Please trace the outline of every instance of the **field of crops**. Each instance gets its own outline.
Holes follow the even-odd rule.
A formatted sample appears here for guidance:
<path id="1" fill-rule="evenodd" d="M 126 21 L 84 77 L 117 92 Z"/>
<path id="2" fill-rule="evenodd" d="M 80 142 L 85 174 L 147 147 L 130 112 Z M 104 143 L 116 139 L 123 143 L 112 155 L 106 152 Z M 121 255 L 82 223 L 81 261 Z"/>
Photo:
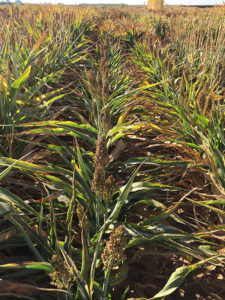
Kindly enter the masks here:
<path id="1" fill-rule="evenodd" d="M 225 6 L 208 9 L 186 8 L 167 8 L 163 11 L 153 12 L 143 8 L 133 8 L 70 7 L 47 5 L 37 6 L 0 6 L 0 267 L 0 299 L 64 300 L 99 300 L 152 299 L 225 300 L 225 137 L 224 133 L 225 123 Z"/>

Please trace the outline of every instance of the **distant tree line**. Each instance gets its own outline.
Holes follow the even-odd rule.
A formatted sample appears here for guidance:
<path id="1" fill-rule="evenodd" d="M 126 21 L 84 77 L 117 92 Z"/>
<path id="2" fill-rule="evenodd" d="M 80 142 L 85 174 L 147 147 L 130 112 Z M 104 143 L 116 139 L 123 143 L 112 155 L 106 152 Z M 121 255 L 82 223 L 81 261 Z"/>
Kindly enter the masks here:
<path id="1" fill-rule="evenodd" d="M 84 5 L 93 6 L 128 6 L 127 4 L 123 3 L 118 4 L 106 3 L 92 3 L 94 4 L 88 3 L 89 4 L 85 3 L 79 3 L 78 6 L 86 6 Z"/>
<path id="2" fill-rule="evenodd" d="M 9 0 L 3 0 L 5 1 L 0 1 L 0 5 L 11 5 L 11 4 L 15 2 L 12 2 Z M 21 0 L 15 0 L 16 5 L 17 4 L 23 4 Z"/>

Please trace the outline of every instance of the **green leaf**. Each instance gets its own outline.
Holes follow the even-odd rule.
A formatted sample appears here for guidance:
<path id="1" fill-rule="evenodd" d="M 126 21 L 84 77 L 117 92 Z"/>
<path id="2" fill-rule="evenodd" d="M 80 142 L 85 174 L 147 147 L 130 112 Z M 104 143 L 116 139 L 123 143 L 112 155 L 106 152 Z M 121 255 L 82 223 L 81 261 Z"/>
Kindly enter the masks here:
<path id="1" fill-rule="evenodd" d="M 12 212 L 12 208 L 10 204 L 2 201 L 0 199 L 0 215 L 2 215 L 10 212 L 11 210 Z"/>
<path id="2" fill-rule="evenodd" d="M 11 88 L 12 89 L 11 93 L 11 97 L 15 94 L 16 90 L 20 88 L 21 84 L 25 82 L 29 77 L 31 69 L 31 66 L 29 66 L 22 76 L 17 79 L 12 83 Z"/>
<path id="3" fill-rule="evenodd" d="M 88 243 L 85 232 L 84 224 L 82 224 L 81 241 L 82 239 L 82 261 L 81 274 L 83 278 L 87 281 L 88 280 L 88 276 L 90 271 L 90 261 L 89 254 Z"/>
<path id="4" fill-rule="evenodd" d="M 91 298 L 89 295 L 88 287 L 86 282 L 82 276 L 76 265 L 72 259 L 67 253 L 61 246 L 59 243 L 59 247 L 66 263 L 70 272 L 74 274 L 74 276 L 76 279 L 81 297 L 83 297 L 80 299 L 86 300 L 90 300 Z"/>
<path id="5" fill-rule="evenodd" d="M 181 284 L 187 275 L 192 271 L 197 268 L 197 265 L 191 265 L 189 266 L 181 267 L 176 269 L 176 270 L 170 277 L 163 289 L 153 297 L 148 300 L 161 300 L 165 297 L 173 293 Z"/>
<path id="6" fill-rule="evenodd" d="M 75 194 L 75 173 L 76 169 L 74 165 L 73 177 L 72 182 L 72 194 L 68 208 L 66 217 L 65 230 L 65 240 L 64 249 L 69 252 L 69 248 L 71 244 L 72 230 L 73 216 L 74 218 L 75 205 L 76 201 Z"/>
<path id="7" fill-rule="evenodd" d="M 132 186 L 134 179 L 138 172 L 141 166 L 141 164 L 132 175 L 126 185 L 123 189 L 121 194 L 112 212 L 107 220 L 106 221 L 105 226 L 106 230 L 107 228 L 111 223 L 115 221 L 119 214 L 127 198 Z"/>
<path id="8" fill-rule="evenodd" d="M 78 143 L 76 141 L 77 145 L 76 149 L 77 151 L 77 157 L 79 165 L 79 167 L 81 171 L 82 178 L 89 184 L 89 188 L 91 185 L 91 180 L 88 174 L 87 169 L 87 168 L 84 161 L 82 156 L 81 153 Z M 90 192 L 91 192 L 90 188 L 89 191 Z"/>
<path id="9" fill-rule="evenodd" d="M 0 187 L 0 199 L 1 201 L 7 203 L 5 204 L 11 205 L 12 203 L 18 206 L 19 209 L 23 209 L 27 212 L 35 215 L 38 216 L 38 212 L 35 210 L 29 205 L 24 202 L 24 200 L 23 200 L 14 194 L 5 189 L 6 188 Z M 6 209 L 6 206 L 5 207 Z M 8 207 L 9 209 L 9 206 Z"/>
<path id="10" fill-rule="evenodd" d="M 14 162 L 4 170 L 0 173 L 0 180 L 4 178 L 4 176 L 6 176 L 9 172 L 16 164 L 27 156 L 28 155 L 26 155 L 22 157 L 18 160 L 14 160 Z"/>
<path id="11" fill-rule="evenodd" d="M 16 160 L 15 162 L 0 173 L 0 179 L 1 181 L 4 177 L 5 176 L 9 173 L 9 172 L 14 166 L 17 162 Z"/>
<path id="12" fill-rule="evenodd" d="M 45 260 L 34 245 L 32 241 L 27 233 L 23 227 L 20 223 L 21 222 L 17 221 L 15 217 L 11 216 L 11 217 L 10 221 L 17 227 L 23 236 L 28 246 L 34 254 L 36 257 L 38 261 L 42 262 L 46 261 Z"/>
<path id="13" fill-rule="evenodd" d="M 54 269 L 52 267 L 50 263 L 46 262 L 25 262 L 23 263 L 12 263 L 1 265 L 0 264 L 0 269 L 23 269 L 23 268 L 27 269 L 40 270 L 48 272 L 53 272 Z"/>

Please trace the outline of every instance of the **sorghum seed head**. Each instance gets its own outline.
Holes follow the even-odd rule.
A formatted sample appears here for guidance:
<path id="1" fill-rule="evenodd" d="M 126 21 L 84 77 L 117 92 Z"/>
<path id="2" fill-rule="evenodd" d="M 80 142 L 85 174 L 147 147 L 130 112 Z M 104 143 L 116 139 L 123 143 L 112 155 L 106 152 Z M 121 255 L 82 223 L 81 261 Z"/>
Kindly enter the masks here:
<path id="1" fill-rule="evenodd" d="M 69 270 L 68 267 L 64 261 L 62 257 L 55 254 L 55 255 L 52 256 L 52 265 L 54 269 L 54 272 L 50 273 L 50 277 L 51 276 L 53 281 L 50 283 L 58 288 L 64 288 L 68 289 L 69 286 L 71 281 L 74 280 L 75 280 Z"/>
<path id="2" fill-rule="evenodd" d="M 100 135 L 97 142 L 95 155 L 94 160 L 94 165 L 100 165 L 105 168 L 107 166 L 109 158 L 107 147 L 107 143 L 106 139 L 104 135 Z"/>
<path id="3" fill-rule="evenodd" d="M 112 175 L 108 176 L 105 182 L 104 188 L 103 191 L 103 201 L 106 203 L 104 204 L 108 204 L 108 202 L 112 199 L 114 192 L 114 179 Z"/>
<path id="4" fill-rule="evenodd" d="M 78 224 L 81 230 L 83 228 L 87 234 L 88 232 L 89 234 L 90 228 L 87 215 L 85 213 L 84 206 L 79 202 L 78 202 L 76 210 L 77 215 L 79 222 L 79 224 Z"/>
<path id="5" fill-rule="evenodd" d="M 101 194 L 103 190 L 105 182 L 105 169 L 100 166 L 102 165 L 97 165 L 95 168 L 94 177 L 92 183 L 92 191 L 96 193 L 97 194 Z"/>
<path id="6" fill-rule="evenodd" d="M 105 109 L 102 121 L 102 125 L 105 131 L 107 131 L 111 129 L 112 128 L 111 119 L 110 112 L 110 108 L 108 105 Z"/>
<path id="7" fill-rule="evenodd" d="M 92 191 L 96 192 L 98 194 L 102 194 L 105 183 L 106 170 L 105 170 L 109 160 L 109 156 L 108 153 L 106 140 L 105 136 L 101 135 L 100 135 L 96 146 L 96 150 L 94 160 L 95 171 L 94 172 L 94 177 L 92 183 Z"/>
<path id="8" fill-rule="evenodd" d="M 118 228 L 114 229 L 110 235 L 110 238 L 108 242 L 107 242 L 102 255 L 102 260 L 104 265 L 104 269 L 107 270 L 113 270 L 117 269 L 120 265 L 126 258 L 124 254 L 125 248 L 124 249 L 125 243 L 125 234 L 123 226 L 119 226 Z"/>

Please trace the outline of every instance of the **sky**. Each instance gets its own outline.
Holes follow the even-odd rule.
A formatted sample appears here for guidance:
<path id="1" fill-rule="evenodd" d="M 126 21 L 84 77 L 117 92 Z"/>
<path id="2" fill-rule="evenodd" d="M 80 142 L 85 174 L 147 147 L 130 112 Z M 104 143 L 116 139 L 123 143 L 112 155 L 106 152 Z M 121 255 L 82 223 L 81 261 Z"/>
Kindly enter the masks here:
<path id="1" fill-rule="evenodd" d="M 172 5 L 181 5 L 179 4 L 184 5 L 208 5 L 223 4 L 224 1 L 222 0 L 165 0 L 166 3 Z"/>
<path id="2" fill-rule="evenodd" d="M 64 0 L 64 3 L 68 2 L 69 3 L 94 3 L 100 3 L 121 4 L 121 3 L 133 5 L 137 4 L 139 5 L 148 3 L 147 2 L 147 0 Z M 223 4 L 223 0 L 165 0 L 166 5 L 167 4 L 174 5 L 206 5 Z"/>
<path id="3" fill-rule="evenodd" d="M 23 2 L 37 3 L 49 2 L 56 3 L 61 2 L 59 3 L 70 4 L 76 4 L 85 3 L 96 4 L 94 3 L 100 4 L 98 3 L 107 4 L 122 4 L 120 3 L 131 5 L 139 5 L 146 4 L 148 0 L 25 0 Z M 208 5 L 223 4 L 224 0 L 164 0 L 165 4 L 172 5 Z"/>

